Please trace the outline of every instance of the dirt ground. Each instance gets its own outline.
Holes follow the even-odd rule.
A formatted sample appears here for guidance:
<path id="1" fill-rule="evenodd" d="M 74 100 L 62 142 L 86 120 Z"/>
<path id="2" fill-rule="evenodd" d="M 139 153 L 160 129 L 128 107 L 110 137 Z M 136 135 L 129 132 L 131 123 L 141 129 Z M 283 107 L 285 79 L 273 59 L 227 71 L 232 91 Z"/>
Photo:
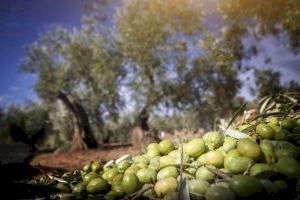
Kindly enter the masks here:
<path id="1" fill-rule="evenodd" d="M 78 169 L 82 167 L 91 161 L 96 160 L 107 161 L 119 158 L 120 157 L 125 154 L 136 155 L 140 153 L 140 149 L 135 149 L 130 145 L 115 145 L 111 144 L 108 146 L 103 147 L 100 149 L 90 150 L 79 152 L 72 152 L 50 153 L 45 153 L 39 154 L 33 157 L 30 162 L 31 166 L 38 168 L 50 168 L 68 170 L 73 170 Z"/>

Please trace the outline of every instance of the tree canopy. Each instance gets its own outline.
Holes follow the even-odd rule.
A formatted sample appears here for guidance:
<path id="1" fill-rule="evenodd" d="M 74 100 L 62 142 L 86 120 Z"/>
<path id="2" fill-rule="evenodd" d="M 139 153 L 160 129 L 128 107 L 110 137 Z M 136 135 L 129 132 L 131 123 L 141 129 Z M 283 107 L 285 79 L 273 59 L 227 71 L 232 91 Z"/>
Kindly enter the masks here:
<path id="1" fill-rule="evenodd" d="M 259 40 L 268 35 L 279 36 L 284 29 L 284 38 L 288 39 L 291 49 L 296 51 L 299 47 L 299 26 L 297 22 L 299 15 L 299 1 L 289 1 L 268 0 L 263 2 L 243 0 L 220 0 L 219 11 L 224 15 L 226 28 L 222 31 L 209 29 L 205 24 L 206 16 L 200 0 L 127 0 L 114 16 L 113 24 L 99 22 L 95 13 L 83 17 L 82 27 L 71 31 L 62 27 L 55 27 L 45 33 L 27 49 L 21 68 L 24 72 L 38 75 L 35 89 L 47 109 L 53 132 L 72 132 L 72 149 L 77 150 L 97 147 L 97 139 L 105 140 L 114 133 L 126 133 L 135 125 L 145 130 L 160 128 L 162 124 L 174 123 L 173 127 L 186 126 L 213 128 L 213 123 L 218 117 L 225 118 L 232 114 L 244 99 L 238 95 L 242 85 L 239 75 L 243 70 L 242 60 L 248 58 L 248 54 L 257 53 L 254 45 L 247 46 L 242 42 L 245 36 L 253 37 Z M 255 84 L 254 92 L 259 97 L 284 89 L 297 90 L 299 85 L 292 81 L 283 86 L 280 81 L 281 75 L 274 70 L 254 70 Z M 31 127 L 30 123 L 25 126 Z"/>

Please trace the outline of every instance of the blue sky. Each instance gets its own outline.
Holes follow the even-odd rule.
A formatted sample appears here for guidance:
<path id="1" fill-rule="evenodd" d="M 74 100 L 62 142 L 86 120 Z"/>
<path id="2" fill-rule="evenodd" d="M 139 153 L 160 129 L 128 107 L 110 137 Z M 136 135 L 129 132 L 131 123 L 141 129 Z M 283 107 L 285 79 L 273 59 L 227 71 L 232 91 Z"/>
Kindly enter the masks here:
<path id="1" fill-rule="evenodd" d="M 36 78 L 30 75 L 22 73 L 18 71 L 18 66 L 24 54 L 25 47 L 35 41 L 41 33 L 45 32 L 50 27 L 54 25 L 60 25 L 69 28 L 80 26 L 81 18 L 83 11 L 84 0 L 0 0 L 0 75 L 0 106 L 5 106 L 13 102 L 20 104 L 26 99 L 33 100 L 38 100 L 32 88 Z M 300 69 L 300 55 L 294 55 L 284 47 L 279 45 L 277 41 L 273 38 L 269 38 L 262 42 L 261 48 L 272 58 L 272 66 L 281 71 L 283 76 L 283 81 L 294 79 L 299 81 Z M 259 56 L 254 58 L 248 63 L 260 67 L 264 66 L 264 56 Z M 251 99 L 247 90 L 247 87 L 252 84 L 252 80 L 246 81 L 244 76 L 240 76 L 244 79 L 245 86 L 241 93 L 244 96 Z M 110 6 L 105 12 L 112 13 L 114 7 Z M 113 0 L 114 5 L 120 5 L 121 0 Z"/>

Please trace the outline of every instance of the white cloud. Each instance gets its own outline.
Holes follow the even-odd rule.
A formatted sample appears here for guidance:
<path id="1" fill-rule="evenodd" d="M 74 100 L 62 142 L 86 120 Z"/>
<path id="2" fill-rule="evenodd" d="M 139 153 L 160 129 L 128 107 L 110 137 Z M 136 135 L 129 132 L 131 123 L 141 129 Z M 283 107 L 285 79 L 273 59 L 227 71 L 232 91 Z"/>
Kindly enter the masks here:
<path id="1" fill-rule="evenodd" d="M 0 102 L 6 101 L 5 100 L 10 98 L 12 96 L 5 94 L 4 95 L 0 95 Z"/>
<path id="2" fill-rule="evenodd" d="M 9 89 L 12 91 L 19 91 L 20 89 L 20 87 L 16 86 L 11 86 Z"/>

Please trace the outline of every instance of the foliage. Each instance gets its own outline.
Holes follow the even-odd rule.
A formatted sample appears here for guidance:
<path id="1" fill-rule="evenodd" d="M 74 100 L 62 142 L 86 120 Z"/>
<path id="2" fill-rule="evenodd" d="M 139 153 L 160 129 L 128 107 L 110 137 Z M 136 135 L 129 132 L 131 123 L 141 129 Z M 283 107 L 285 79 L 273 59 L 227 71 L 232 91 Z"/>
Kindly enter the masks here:
<path id="1" fill-rule="evenodd" d="M 4 141 L 16 141 L 16 142 L 20 141 L 26 143 L 35 148 L 37 144 L 41 144 L 42 139 L 45 135 L 48 130 L 49 132 L 48 119 L 49 119 L 48 110 L 41 104 L 36 104 L 31 102 L 27 102 L 22 108 L 18 106 L 13 104 L 9 106 L 5 112 L 3 112 L 1 120 L 2 125 L 0 130 L 1 140 Z"/>
<path id="2" fill-rule="evenodd" d="M 182 36 L 191 36 L 197 34 L 201 28 L 201 8 L 195 2 L 178 0 L 174 1 L 158 1 L 160 0 L 148 1 L 144 0 L 142 1 L 132 0 L 126 2 L 124 8 L 118 12 L 116 19 L 116 39 L 118 43 L 125 60 L 124 60 L 127 72 L 127 82 L 133 94 L 133 98 L 136 102 L 138 109 L 145 113 L 147 119 L 149 118 L 149 114 L 162 103 L 167 101 L 170 97 L 170 93 L 167 86 L 172 83 L 170 77 L 176 77 L 176 72 L 170 70 L 170 63 L 175 57 L 171 55 L 177 52 L 173 49 L 178 45 L 183 53 L 187 53 L 186 42 L 182 41 L 174 40 L 174 37 Z M 178 95 L 175 92 L 171 95 Z M 180 59 L 184 59 L 182 56 Z"/>
<path id="3" fill-rule="evenodd" d="M 257 99 L 260 99 L 266 96 L 271 96 L 283 91 L 290 92 L 299 92 L 300 90 L 300 85 L 296 82 L 292 80 L 285 84 L 281 82 L 281 73 L 278 71 L 273 70 L 269 68 L 267 69 L 254 69 L 255 88 L 251 88 L 253 96 L 254 95 L 256 95 Z"/>
<path id="4" fill-rule="evenodd" d="M 290 48 L 298 52 L 300 45 L 300 28 L 299 21 L 300 15 L 299 11 L 300 7 L 300 0 L 287 0 L 283 1 L 277 0 L 267 0 L 263 1 L 255 0 L 221 0 L 219 4 L 219 9 L 223 15 L 226 21 L 230 23 L 229 31 L 239 38 L 248 34 L 257 40 L 261 39 L 268 35 L 279 36 L 283 36 L 287 38 Z"/>

